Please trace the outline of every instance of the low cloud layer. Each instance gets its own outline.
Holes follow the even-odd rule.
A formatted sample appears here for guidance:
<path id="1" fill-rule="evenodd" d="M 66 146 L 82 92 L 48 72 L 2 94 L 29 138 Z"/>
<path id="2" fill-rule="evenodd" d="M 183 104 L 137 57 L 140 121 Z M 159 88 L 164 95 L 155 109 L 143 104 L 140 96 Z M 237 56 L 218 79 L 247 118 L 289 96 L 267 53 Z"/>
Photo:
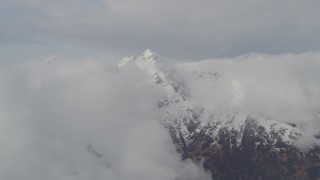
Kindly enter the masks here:
<path id="1" fill-rule="evenodd" d="M 74 61 L 63 60 L 55 57 L 50 57 L 46 61 L 21 64 L 8 69 L 1 69 L 0 87 L 0 141 L 2 145 L 0 152 L 1 161 L 0 179 L 13 180 L 21 179 L 32 180 L 36 179 L 57 180 L 85 180 L 89 179 L 98 180 L 106 179 L 115 180 L 144 180 L 209 179 L 210 176 L 199 167 L 190 161 L 182 161 L 170 139 L 169 135 L 159 122 L 159 115 L 156 109 L 156 103 L 163 94 L 155 85 L 146 80 L 145 74 L 132 65 L 121 71 L 115 66 L 94 60 Z"/>
<path id="2" fill-rule="evenodd" d="M 131 180 L 177 180 L 210 179 L 210 175 L 199 166 L 188 160 L 182 161 L 173 144 L 166 129 L 160 123 L 162 115 L 157 106 L 158 101 L 167 93 L 150 79 L 147 71 L 138 67 L 132 62 L 121 68 L 107 62 L 90 59 L 77 61 L 65 60 L 60 57 L 52 56 L 43 61 L 37 61 L 8 65 L 0 69 L 0 141 L 2 145 L 0 152 L 0 179 L 13 180 L 21 179 L 32 180 L 37 179 L 58 180 L 85 180 L 90 179 Z M 320 88 L 319 74 L 320 56 L 317 51 L 303 54 L 287 54 L 275 56 L 256 54 L 242 56 L 230 59 L 218 59 L 194 63 L 175 64 L 171 62 L 168 68 L 164 62 L 163 69 L 169 70 L 172 76 L 184 80 L 192 98 L 192 103 L 196 106 L 204 107 L 217 115 L 229 113 L 236 107 L 254 117 L 285 122 L 295 123 L 304 134 L 296 144 L 300 147 L 304 148 L 318 142 L 312 136 L 319 134 Z"/>

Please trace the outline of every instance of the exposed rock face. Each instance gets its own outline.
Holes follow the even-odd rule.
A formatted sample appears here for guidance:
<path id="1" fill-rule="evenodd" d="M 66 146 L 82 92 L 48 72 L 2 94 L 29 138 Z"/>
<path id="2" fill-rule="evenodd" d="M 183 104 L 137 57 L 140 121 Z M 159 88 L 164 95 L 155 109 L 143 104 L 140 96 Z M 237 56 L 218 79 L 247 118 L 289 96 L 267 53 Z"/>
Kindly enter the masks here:
<path id="1" fill-rule="evenodd" d="M 235 103 L 228 112 L 219 114 L 209 108 L 193 103 L 193 96 L 189 89 L 187 81 L 175 72 L 167 69 L 163 70 L 159 64 L 159 57 L 155 55 L 149 50 L 148 50 L 140 56 L 127 58 L 119 65 L 122 66 L 129 62 L 135 62 L 142 69 L 147 71 L 154 79 L 154 83 L 166 91 L 167 96 L 158 101 L 158 108 L 163 113 L 162 123 L 168 130 L 177 149 L 182 155 L 183 159 L 190 158 L 196 161 L 203 161 L 204 168 L 212 173 L 212 179 L 298 179 L 320 179 L 320 148 L 316 145 L 312 146 L 309 150 L 303 151 L 295 147 L 295 142 L 302 136 L 303 132 L 293 123 L 280 122 L 267 118 L 254 117 L 245 112 Z M 193 69 L 187 66 L 187 68 L 194 80 L 203 79 L 214 83 L 224 77 L 223 73 L 219 72 L 204 71 L 198 68 Z M 240 95 L 235 93 L 235 100 Z"/>
<path id="2" fill-rule="evenodd" d="M 290 145 L 280 140 L 275 145 L 273 139 L 269 139 L 265 130 L 256 124 L 255 120 L 248 118 L 245 122 L 241 144 L 238 146 L 236 140 L 239 135 L 239 132 L 235 130 L 229 131 L 225 129 L 221 129 L 215 138 L 208 137 L 204 132 L 204 130 L 194 134 L 190 139 L 191 140 L 188 145 L 183 138 L 173 137 L 174 141 L 184 158 L 190 158 L 196 160 L 204 159 L 204 168 L 212 172 L 212 179 L 316 179 L 320 178 L 320 148 L 313 148 L 307 152 L 303 152 L 291 145 Z M 274 132 L 274 138 L 279 138 L 280 134 Z"/>

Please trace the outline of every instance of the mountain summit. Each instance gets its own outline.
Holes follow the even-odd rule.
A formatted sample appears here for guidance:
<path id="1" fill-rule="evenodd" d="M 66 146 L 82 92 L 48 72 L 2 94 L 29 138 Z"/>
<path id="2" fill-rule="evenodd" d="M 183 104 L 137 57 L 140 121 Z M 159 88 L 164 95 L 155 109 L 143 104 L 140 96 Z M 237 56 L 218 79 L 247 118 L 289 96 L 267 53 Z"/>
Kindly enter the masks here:
<path id="1" fill-rule="evenodd" d="M 153 59 L 154 60 L 158 59 L 158 55 L 156 53 L 149 49 L 147 49 L 142 53 L 141 57 L 142 57 L 147 60 Z"/>
<path id="2" fill-rule="evenodd" d="M 158 55 L 151 50 L 150 49 L 146 49 L 141 55 L 137 56 L 128 56 L 123 58 L 118 64 L 119 67 L 125 66 L 128 63 L 133 61 L 137 63 L 145 63 L 154 64 L 159 59 Z"/>
<path id="3" fill-rule="evenodd" d="M 162 124 L 169 132 L 174 143 L 184 159 L 190 158 L 196 161 L 203 158 L 205 169 L 212 172 L 212 179 L 308 179 L 312 177 L 320 177 L 320 154 L 320 150 L 316 144 L 310 144 L 307 152 L 296 147 L 297 142 L 304 136 L 305 132 L 294 123 L 288 123 L 282 120 L 276 120 L 269 116 L 253 114 L 241 105 L 247 89 L 241 82 L 247 79 L 242 79 L 235 73 L 238 69 L 231 67 L 237 64 L 247 63 L 243 61 L 219 61 L 215 60 L 203 62 L 179 64 L 174 67 L 166 68 L 157 66 L 160 57 L 148 49 L 142 55 L 135 57 L 126 57 L 119 64 L 120 68 L 129 62 L 134 62 L 140 69 L 145 70 L 159 87 L 166 92 L 166 96 L 159 100 L 157 106 L 162 115 Z M 311 137 L 314 142 L 319 142 L 317 138 Z"/>

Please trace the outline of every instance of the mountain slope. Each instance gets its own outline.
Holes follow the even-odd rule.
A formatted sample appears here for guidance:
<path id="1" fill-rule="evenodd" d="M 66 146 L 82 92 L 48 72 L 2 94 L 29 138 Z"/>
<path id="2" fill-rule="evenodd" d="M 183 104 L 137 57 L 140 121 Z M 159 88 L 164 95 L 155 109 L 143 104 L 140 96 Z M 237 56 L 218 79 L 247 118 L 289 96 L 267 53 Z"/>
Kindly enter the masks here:
<path id="1" fill-rule="evenodd" d="M 168 130 L 177 149 L 181 153 L 183 158 L 190 158 L 197 161 L 203 160 L 205 168 L 212 172 L 212 179 L 312 179 L 319 177 L 320 163 L 320 152 L 317 138 L 313 136 L 309 137 L 313 143 L 307 145 L 308 152 L 296 147 L 306 132 L 296 121 L 276 120 L 264 114 L 250 112 L 243 102 L 246 97 L 247 89 L 233 73 L 238 71 L 233 68 L 234 64 L 241 65 L 246 59 L 227 60 L 223 61 L 215 60 L 196 63 L 174 64 L 169 65 L 150 50 L 146 50 L 143 54 L 137 57 L 127 57 L 118 64 L 120 68 L 129 63 L 133 63 L 150 76 L 152 81 L 157 84 L 159 88 L 166 92 L 166 96 L 159 100 L 157 105 L 163 116 L 162 123 Z"/>

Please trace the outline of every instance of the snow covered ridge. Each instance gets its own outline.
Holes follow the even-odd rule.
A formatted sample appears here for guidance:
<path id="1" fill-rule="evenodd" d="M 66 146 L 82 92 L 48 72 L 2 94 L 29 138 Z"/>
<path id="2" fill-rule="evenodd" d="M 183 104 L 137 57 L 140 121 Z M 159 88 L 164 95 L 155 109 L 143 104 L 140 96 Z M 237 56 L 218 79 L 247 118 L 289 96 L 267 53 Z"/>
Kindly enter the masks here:
<path id="1" fill-rule="evenodd" d="M 119 64 L 120 68 L 129 63 L 133 63 L 148 74 L 153 80 L 166 94 L 158 103 L 159 110 L 163 113 L 162 124 L 169 129 L 176 142 L 182 146 L 194 143 L 196 136 L 203 136 L 211 138 L 210 144 L 216 144 L 224 133 L 236 132 L 234 138 L 237 146 L 241 145 L 246 127 L 253 123 L 256 131 L 253 136 L 261 139 L 256 144 L 262 143 L 272 145 L 283 143 L 307 149 L 320 143 L 318 139 L 320 120 L 318 113 L 320 109 L 320 80 L 320 71 L 316 70 L 320 67 L 320 56 L 318 52 L 313 52 L 302 54 L 270 55 L 256 54 L 246 55 L 230 59 L 217 59 L 188 63 L 177 63 L 168 65 L 155 53 L 148 49 L 142 55 L 135 57 L 126 57 Z"/>
<path id="2" fill-rule="evenodd" d="M 217 59 L 188 63 L 173 63 L 169 64 L 160 57 L 148 50 L 142 55 L 128 59 L 124 59 L 121 68 L 128 64 L 135 66 L 149 77 L 148 83 L 153 84 L 164 93 L 163 97 L 158 100 L 157 106 L 161 116 L 160 121 L 170 134 L 172 140 L 183 159 L 191 159 L 197 162 L 201 161 L 205 170 L 211 173 L 213 179 L 315 179 L 320 178 L 320 149 L 319 145 L 320 135 L 320 83 L 319 79 L 320 75 L 320 54 L 316 52 L 301 54 L 292 54 L 271 56 L 258 54 L 246 55 L 230 59 Z"/>

